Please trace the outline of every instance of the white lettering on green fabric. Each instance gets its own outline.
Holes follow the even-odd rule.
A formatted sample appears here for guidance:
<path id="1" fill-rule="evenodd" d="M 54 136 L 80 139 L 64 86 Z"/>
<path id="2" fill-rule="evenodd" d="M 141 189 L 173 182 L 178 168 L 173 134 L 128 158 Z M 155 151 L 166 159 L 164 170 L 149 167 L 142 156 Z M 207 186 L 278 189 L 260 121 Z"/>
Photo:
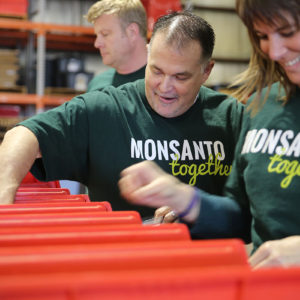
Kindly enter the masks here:
<path id="1" fill-rule="evenodd" d="M 294 131 L 290 130 L 272 129 L 270 130 L 264 128 L 260 129 L 254 129 L 247 132 L 241 154 L 254 153 L 266 153 L 270 155 L 270 161 L 267 168 L 267 172 L 270 173 L 282 174 L 287 175 L 280 181 L 280 187 L 284 189 L 288 188 L 295 176 L 300 176 L 300 165 L 299 160 L 289 160 L 287 158 L 292 157 L 299 158 L 300 154 L 300 133 L 295 133 Z M 283 156 L 287 157 L 284 159 Z"/>
<path id="2" fill-rule="evenodd" d="M 206 160 L 212 155 L 218 155 L 218 159 L 221 161 L 225 159 L 225 149 L 223 143 L 220 141 L 195 141 L 183 140 L 182 144 L 178 140 L 164 141 L 150 139 L 142 140 L 136 140 L 133 138 L 131 138 L 131 158 L 139 158 L 149 160 L 170 160 L 168 159 L 177 160 L 185 161 L 200 160 L 198 159 Z"/>
<path id="3" fill-rule="evenodd" d="M 274 129 L 270 130 L 263 128 L 258 130 L 256 129 L 250 130 L 246 135 L 244 143 L 241 154 L 252 153 L 267 153 L 271 155 L 275 153 L 279 155 L 283 154 L 283 149 L 285 149 L 285 155 L 288 156 L 300 157 L 300 133 L 296 134 L 291 130 L 281 131 L 283 130 L 276 130 Z"/>

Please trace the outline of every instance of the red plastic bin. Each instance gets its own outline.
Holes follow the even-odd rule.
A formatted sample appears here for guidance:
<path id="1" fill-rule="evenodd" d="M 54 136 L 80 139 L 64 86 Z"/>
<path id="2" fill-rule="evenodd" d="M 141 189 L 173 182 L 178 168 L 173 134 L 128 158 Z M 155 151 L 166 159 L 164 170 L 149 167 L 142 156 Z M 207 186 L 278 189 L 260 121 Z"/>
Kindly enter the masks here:
<path id="1" fill-rule="evenodd" d="M 221 267 L 209 269 L 197 268 L 185 268 L 179 269 L 169 268 L 161 269 L 123 270 L 108 272 L 88 272 L 72 273 L 68 272 L 60 273 L 16 275 L 0 274 L 1 285 L 0 286 L 0 298 L 3 300 L 41 300 L 39 299 L 48 300 L 97 300 L 101 299 L 118 300 L 130 299 L 133 300 L 154 300 L 161 299 L 184 300 L 197 300 L 201 299 L 218 300 L 239 300 L 242 282 L 244 274 L 248 272 L 244 267 L 225 269 Z"/>
<path id="2" fill-rule="evenodd" d="M 263 269 L 256 270 L 248 274 L 243 284 L 243 288 L 240 299 L 243 300 L 280 300 L 284 299 L 293 300 L 298 300 L 300 297 L 300 267 L 283 268 L 275 267 L 277 268 Z"/>
<path id="3" fill-rule="evenodd" d="M 25 195 L 29 193 L 37 194 L 42 193 L 48 193 L 50 192 L 56 194 L 56 193 L 61 194 L 68 194 L 69 196 L 70 192 L 69 189 L 65 188 L 52 188 L 34 187 L 19 187 L 17 191 L 17 194 L 25 194 Z"/>
<path id="4" fill-rule="evenodd" d="M 28 250 L 34 252 L 36 248 L 46 246 L 57 246 L 57 250 L 62 245 L 93 244 L 122 243 L 151 242 L 158 241 L 162 242 L 167 241 L 177 241 L 190 240 L 190 235 L 187 227 L 183 224 L 165 224 L 144 226 L 140 224 L 115 224 L 111 225 L 70 226 L 32 227 L 15 228 L 13 227 L 0 229 L 0 254 L 4 252 L 7 253 L 6 247 L 17 247 L 24 250 L 29 246 Z"/>
<path id="5" fill-rule="evenodd" d="M 46 203 L 65 202 L 90 202 L 89 196 L 85 194 L 71 195 L 54 195 L 56 194 L 50 195 L 43 195 L 39 194 L 41 195 L 23 195 L 20 197 L 17 196 L 14 203 L 17 204 L 22 203 L 20 204 L 31 203 Z"/>
<path id="6" fill-rule="evenodd" d="M 61 187 L 59 181 L 50 181 L 46 182 L 40 181 L 33 176 L 30 172 L 28 172 L 21 182 L 20 187 L 33 187 L 52 188 L 59 188 Z"/>
<path id="7" fill-rule="evenodd" d="M 235 240 L 216 240 L 212 241 L 192 241 L 145 243 L 131 243 L 119 245 L 98 245 L 98 247 L 85 245 L 78 251 L 71 251 L 69 246 L 64 252 L 62 245 L 59 252 L 41 251 L 37 253 L 14 253 L 13 248 L 10 248 L 7 254 L 1 253 L 0 260 L 0 274 L 30 274 L 37 273 L 41 274 L 46 273 L 100 271 L 124 270 L 159 269 L 173 268 L 173 269 L 196 268 L 201 268 L 205 269 L 214 267 L 219 268 L 242 267 L 249 268 L 247 261 L 247 256 L 244 245 L 241 241 Z"/>
<path id="8" fill-rule="evenodd" d="M 15 200 L 20 201 L 18 200 L 27 199 L 31 197 L 39 197 L 37 196 L 46 197 L 58 195 L 70 195 L 70 193 L 69 189 L 63 188 L 34 188 L 30 187 L 26 188 L 22 187 L 24 188 L 19 188 L 16 193 Z"/>
<path id="9" fill-rule="evenodd" d="M 0 227 L 13 227 L 20 228 L 28 226 L 54 226 L 77 225 L 85 226 L 89 225 L 106 224 L 106 225 L 119 224 L 141 224 L 142 220 L 138 212 L 134 211 L 113 211 L 109 212 L 101 212 L 79 213 L 70 213 L 50 214 L 32 215 L 28 214 L 22 215 L 18 214 L 12 215 L 0 215 Z"/>
<path id="10" fill-rule="evenodd" d="M 104 211 L 112 211 L 110 204 L 106 202 L 92 202 L 72 203 L 66 202 L 68 203 L 48 203 L 42 204 L 44 203 L 30 204 L 22 204 L 14 205 L 16 204 L 6 205 L 0 205 L 0 216 L 10 214 L 35 214 L 54 213 L 58 213 L 81 212 Z"/>

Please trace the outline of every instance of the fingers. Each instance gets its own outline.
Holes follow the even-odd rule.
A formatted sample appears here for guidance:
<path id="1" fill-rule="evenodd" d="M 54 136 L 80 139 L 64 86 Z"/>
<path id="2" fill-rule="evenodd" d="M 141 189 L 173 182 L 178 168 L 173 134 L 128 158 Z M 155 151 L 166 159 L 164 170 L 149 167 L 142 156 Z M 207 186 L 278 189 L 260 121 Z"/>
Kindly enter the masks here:
<path id="1" fill-rule="evenodd" d="M 270 258 L 271 252 L 270 243 L 264 243 L 263 245 L 259 247 L 255 253 L 249 258 L 249 262 L 251 266 L 255 269 L 265 266 L 268 262 L 269 256 Z"/>
<path id="2" fill-rule="evenodd" d="M 167 213 L 163 219 L 162 223 L 174 223 L 174 222 L 178 221 L 178 214 L 177 216 L 176 212 L 172 211 L 168 213 Z"/>
<path id="3" fill-rule="evenodd" d="M 163 217 L 168 213 L 172 211 L 173 210 L 169 207 L 167 206 L 163 206 L 157 209 L 156 210 L 154 216 L 156 218 Z"/>
<path id="4" fill-rule="evenodd" d="M 284 244 L 283 244 L 286 239 L 281 239 L 283 240 L 278 240 L 270 241 L 263 243 L 251 257 L 250 256 L 249 262 L 253 269 L 257 269 L 267 267 L 273 267 L 284 266 L 286 263 L 287 254 L 283 249 Z"/>
<path id="5" fill-rule="evenodd" d="M 168 205 L 168 201 L 173 200 L 177 196 L 175 189 L 179 181 L 174 177 L 166 173 L 154 163 L 149 161 L 145 161 L 131 166 L 121 172 L 121 178 L 119 181 L 119 187 L 122 196 L 130 202 L 142 205 L 147 205 L 153 207 L 159 207 L 164 205 Z"/>
<path id="6" fill-rule="evenodd" d="M 178 218 L 177 214 L 169 207 L 168 206 L 164 206 L 159 208 L 155 211 L 155 219 L 160 219 L 161 221 L 161 223 L 171 223 L 175 222 Z"/>
<path id="7" fill-rule="evenodd" d="M 157 164 L 151 161 L 142 161 L 142 162 L 132 165 L 125 169 L 121 171 L 121 178 L 125 178 L 130 175 L 133 175 L 140 180 L 138 181 L 143 185 L 144 185 L 150 182 L 158 176 L 165 173 Z"/>
<path id="8" fill-rule="evenodd" d="M 125 169 L 121 173 L 121 178 L 118 183 L 120 190 L 122 196 L 130 201 L 137 201 L 142 198 L 155 193 L 153 192 L 149 193 L 147 188 L 142 189 L 153 182 L 160 175 L 164 173 L 156 164 L 150 161 L 144 161 L 133 165 Z"/>
<path id="9" fill-rule="evenodd" d="M 142 205 L 147 205 L 153 207 L 159 207 L 165 204 L 164 193 L 165 188 L 160 183 L 160 179 L 154 180 L 148 184 L 144 185 L 140 182 L 138 178 L 130 175 L 125 178 L 122 178 L 119 182 L 119 186 L 121 193 L 121 195 L 125 198 L 130 202 Z"/>
<path id="10" fill-rule="evenodd" d="M 124 177 L 123 177 L 119 180 L 118 184 L 120 191 L 121 195 L 125 198 L 129 200 L 134 200 L 134 192 L 138 190 L 144 184 L 140 181 L 140 177 L 135 175 L 136 174 L 129 174 Z"/>

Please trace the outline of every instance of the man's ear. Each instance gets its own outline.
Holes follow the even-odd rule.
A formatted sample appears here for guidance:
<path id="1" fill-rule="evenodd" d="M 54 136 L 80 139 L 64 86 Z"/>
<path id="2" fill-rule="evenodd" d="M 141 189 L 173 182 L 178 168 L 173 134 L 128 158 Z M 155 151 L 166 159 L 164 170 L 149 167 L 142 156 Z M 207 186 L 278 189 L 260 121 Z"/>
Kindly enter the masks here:
<path id="1" fill-rule="evenodd" d="M 128 25 L 126 29 L 127 36 L 131 39 L 136 39 L 136 37 L 140 34 L 139 30 L 139 26 L 135 23 L 132 23 Z"/>
<path id="2" fill-rule="evenodd" d="M 210 60 L 206 65 L 204 69 L 203 75 L 204 83 L 207 80 L 214 66 L 215 62 L 214 60 Z"/>

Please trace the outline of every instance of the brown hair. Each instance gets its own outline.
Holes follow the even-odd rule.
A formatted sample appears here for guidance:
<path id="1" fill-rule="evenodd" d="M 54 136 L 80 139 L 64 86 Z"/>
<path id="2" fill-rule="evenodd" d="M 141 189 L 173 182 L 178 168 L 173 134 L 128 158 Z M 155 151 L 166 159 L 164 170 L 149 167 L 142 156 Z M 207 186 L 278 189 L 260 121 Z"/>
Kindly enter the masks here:
<path id="1" fill-rule="evenodd" d="M 273 61 L 264 53 L 260 50 L 260 42 L 253 27 L 254 22 L 259 21 L 272 26 L 280 24 L 289 24 L 285 14 L 288 13 L 293 19 L 297 28 L 299 29 L 300 15 L 300 0 L 236 0 L 236 9 L 238 14 L 246 26 L 248 30 L 249 37 L 252 45 L 252 53 L 247 70 L 239 75 L 237 79 L 233 84 L 240 86 L 233 95 L 244 103 L 253 92 L 257 92 L 255 97 L 249 107 L 252 111 L 252 114 L 256 114 L 260 108 L 266 101 L 273 83 L 278 81 L 285 91 L 286 97 L 282 99 L 285 104 L 295 89 L 295 85 L 290 81 L 282 67 L 277 62 Z M 261 99 L 261 95 L 263 87 L 267 87 L 267 91 L 263 99 Z"/>
<path id="2" fill-rule="evenodd" d="M 214 47 L 215 41 L 215 34 L 213 29 L 209 23 L 199 16 L 192 13 L 188 11 L 181 11 L 179 12 L 173 12 L 163 16 L 158 19 L 154 25 L 152 36 L 150 42 L 150 47 L 153 39 L 157 32 L 166 32 L 166 39 L 167 43 L 171 44 L 175 43 L 179 49 L 182 48 L 191 41 L 198 41 L 202 49 L 202 59 L 205 61 L 209 61 L 212 55 Z"/>

